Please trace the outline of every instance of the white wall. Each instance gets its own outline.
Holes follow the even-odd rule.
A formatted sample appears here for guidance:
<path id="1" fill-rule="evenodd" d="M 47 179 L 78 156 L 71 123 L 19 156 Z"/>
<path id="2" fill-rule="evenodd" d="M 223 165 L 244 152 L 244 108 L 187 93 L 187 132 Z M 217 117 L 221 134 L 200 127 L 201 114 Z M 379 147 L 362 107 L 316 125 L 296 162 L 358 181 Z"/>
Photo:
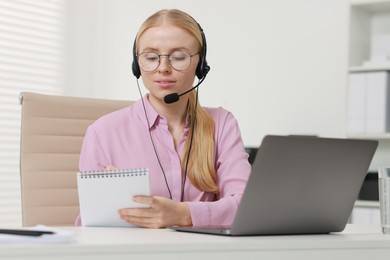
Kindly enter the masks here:
<path id="1" fill-rule="evenodd" d="M 72 95 L 119 99 L 139 99 L 136 82 L 131 72 L 132 44 L 138 28 L 147 16 L 162 8 L 179 8 L 190 13 L 203 27 L 207 38 L 208 48 L 208 60 L 212 70 L 200 88 L 201 103 L 206 106 L 222 106 L 232 111 L 239 121 L 245 145 L 257 146 L 265 134 L 310 134 L 339 137 L 344 136 L 345 120 L 348 9 L 347 0 L 252 0 L 230 1 L 224 0 L 166 1 L 156 0 L 140 1 L 118 0 L 71 0 L 69 4 L 69 68 L 68 94 Z"/>

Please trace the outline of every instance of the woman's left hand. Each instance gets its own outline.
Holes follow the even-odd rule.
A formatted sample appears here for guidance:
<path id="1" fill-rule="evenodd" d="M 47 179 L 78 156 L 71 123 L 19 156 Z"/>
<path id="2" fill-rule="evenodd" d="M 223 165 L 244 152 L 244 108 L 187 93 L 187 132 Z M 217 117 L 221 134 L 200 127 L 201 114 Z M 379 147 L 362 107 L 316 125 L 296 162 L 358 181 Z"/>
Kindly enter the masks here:
<path id="1" fill-rule="evenodd" d="M 174 201 L 164 197 L 154 196 L 134 196 L 133 201 L 138 203 L 147 204 L 150 208 L 128 208 L 120 209 L 119 212 L 121 219 L 125 220 L 126 222 L 144 227 L 151 228 L 160 228 L 174 226 L 174 225 L 181 226 L 188 226 L 192 225 L 192 222 L 189 208 L 187 203 Z"/>

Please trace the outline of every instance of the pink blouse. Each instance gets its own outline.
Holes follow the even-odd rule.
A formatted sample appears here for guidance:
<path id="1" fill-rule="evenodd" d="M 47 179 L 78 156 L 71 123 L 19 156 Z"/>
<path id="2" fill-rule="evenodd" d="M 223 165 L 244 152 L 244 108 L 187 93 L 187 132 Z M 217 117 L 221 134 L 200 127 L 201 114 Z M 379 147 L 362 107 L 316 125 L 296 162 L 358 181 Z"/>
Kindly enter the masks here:
<path id="1" fill-rule="evenodd" d="M 149 129 L 141 99 L 130 106 L 101 117 L 89 127 L 86 133 L 81 151 L 79 167 L 81 171 L 105 169 L 109 165 L 113 165 L 121 169 L 132 168 L 150 168 L 150 182 L 152 195 L 169 197 L 169 193 L 160 167 L 149 136 L 149 130 L 153 138 L 157 153 L 167 178 L 168 185 L 172 193 L 172 199 L 179 202 L 181 193 L 181 160 L 190 125 L 186 125 L 183 136 L 175 146 L 173 138 L 168 128 L 167 120 L 159 115 L 150 104 L 146 96 L 143 97 L 150 124 Z M 246 185 L 251 169 L 248 159 L 248 155 L 245 151 L 237 121 L 231 113 L 222 108 L 204 108 L 215 121 L 215 132 L 214 137 L 215 143 L 214 156 L 219 194 L 210 193 L 199 190 L 187 179 L 184 191 L 184 200 L 188 204 L 194 226 L 223 225 L 231 225 Z M 75 221 L 75 225 L 81 225 L 81 220 L 79 216 Z"/>

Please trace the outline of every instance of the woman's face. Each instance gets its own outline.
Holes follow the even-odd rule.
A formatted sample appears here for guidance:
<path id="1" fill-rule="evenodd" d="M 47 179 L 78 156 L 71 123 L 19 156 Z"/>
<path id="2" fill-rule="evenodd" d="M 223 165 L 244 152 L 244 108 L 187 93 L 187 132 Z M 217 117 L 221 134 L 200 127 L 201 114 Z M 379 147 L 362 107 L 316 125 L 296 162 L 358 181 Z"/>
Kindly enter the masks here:
<path id="1" fill-rule="evenodd" d="M 162 102 L 165 96 L 172 93 L 182 93 L 191 88 L 194 82 L 195 73 L 199 60 L 199 55 L 194 55 L 191 59 L 191 64 L 186 70 L 178 71 L 171 67 L 167 56 L 160 56 L 160 64 L 157 69 L 151 72 L 143 71 L 141 66 L 141 75 L 145 86 L 150 92 L 149 97 L 150 103 L 158 102 Z M 199 47 L 199 43 L 193 35 L 186 31 L 180 28 L 170 24 L 166 24 L 147 29 L 140 37 L 138 41 L 138 53 L 154 52 L 160 55 L 168 55 L 176 51 L 181 51 L 186 52 L 191 55 L 198 53 Z M 187 99 L 184 97 L 183 101 Z"/>

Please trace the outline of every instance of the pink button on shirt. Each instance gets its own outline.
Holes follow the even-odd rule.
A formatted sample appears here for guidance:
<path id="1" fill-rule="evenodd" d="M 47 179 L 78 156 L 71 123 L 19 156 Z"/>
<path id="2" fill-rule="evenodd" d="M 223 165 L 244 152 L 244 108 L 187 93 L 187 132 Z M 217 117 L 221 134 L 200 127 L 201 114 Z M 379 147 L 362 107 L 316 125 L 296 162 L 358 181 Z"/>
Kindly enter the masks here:
<path id="1" fill-rule="evenodd" d="M 87 130 L 81 151 L 79 167 L 81 171 L 105 169 L 109 165 L 113 165 L 121 169 L 144 167 L 149 168 L 151 189 L 152 195 L 169 197 L 169 193 L 165 183 L 163 174 L 155 155 L 148 131 L 148 126 L 141 100 L 135 104 L 102 117 L 92 124 Z M 243 193 L 251 168 L 248 162 L 248 156 L 245 151 L 237 122 L 231 113 L 221 108 L 204 108 L 215 121 L 215 146 L 214 157 L 217 174 L 217 183 L 219 191 L 218 195 L 198 190 L 187 178 L 184 195 L 184 199 L 188 204 L 194 226 L 221 225 L 231 225 Z M 166 119 L 158 115 L 145 96 L 144 100 L 149 119 L 151 133 L 174 200 L 180 201 L 181 183 L 181 163 L 182 154 L 189 129 L 188 124 L 185 128 L 183 137 L 175 147 L 172 135 L 169 131 Z M 74 224 L 81 225 L 81 220 L 79 216 Z"/>

